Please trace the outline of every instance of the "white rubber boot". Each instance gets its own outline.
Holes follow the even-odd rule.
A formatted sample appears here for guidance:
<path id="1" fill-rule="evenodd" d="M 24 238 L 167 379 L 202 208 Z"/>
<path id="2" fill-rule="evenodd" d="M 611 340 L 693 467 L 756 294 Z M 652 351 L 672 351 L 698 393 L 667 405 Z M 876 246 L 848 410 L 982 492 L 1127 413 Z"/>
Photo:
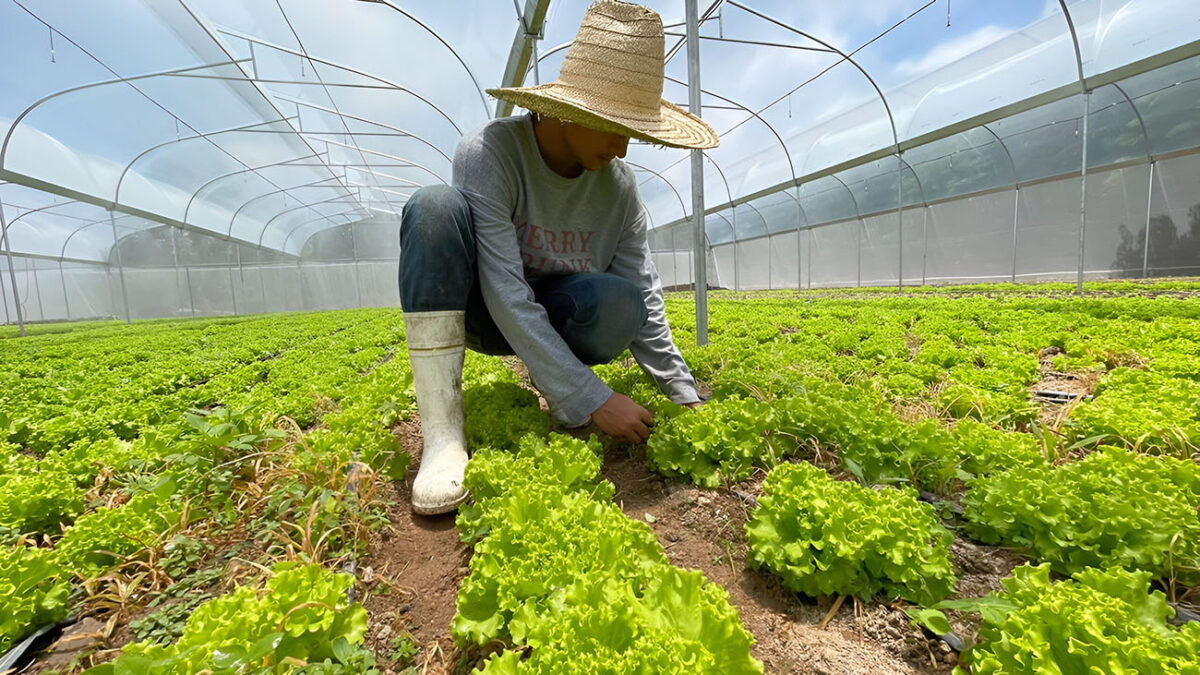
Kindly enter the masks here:
<path id="1" fill-rule="evenodd" d="M 465 346 L 464 311 L 435 311 L 404 314 L 409 356 L 423 434 L 423 454 L 412 492 L 412 507 L 415 513 L 426 515 L 446 513 L 454 510 L 468 497 L 462 483 L 468 458 L 465 440 L 461 381 Z"/>

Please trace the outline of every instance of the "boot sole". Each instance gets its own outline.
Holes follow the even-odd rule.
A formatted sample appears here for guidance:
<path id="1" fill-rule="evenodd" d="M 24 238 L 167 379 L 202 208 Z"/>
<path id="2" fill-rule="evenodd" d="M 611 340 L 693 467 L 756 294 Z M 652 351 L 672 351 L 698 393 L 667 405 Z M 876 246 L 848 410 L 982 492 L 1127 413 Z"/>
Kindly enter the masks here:
<path id="1" fill-rule="evenodd" d="M 412 510 L 415 514 L 422 515 L 439 515 L 455 511 L 462 504 L 468 499 L 470 493 L 465 493 L 460 497 L 451 501 L 438 504 L 419 504 L 415 502 L 412 503 Z"/>

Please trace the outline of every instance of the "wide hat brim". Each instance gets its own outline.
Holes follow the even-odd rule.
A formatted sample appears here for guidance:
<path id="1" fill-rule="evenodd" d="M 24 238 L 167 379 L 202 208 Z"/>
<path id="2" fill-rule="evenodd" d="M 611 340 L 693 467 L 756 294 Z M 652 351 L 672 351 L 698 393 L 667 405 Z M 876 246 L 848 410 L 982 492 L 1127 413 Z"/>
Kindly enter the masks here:
<path id="1" fill-rule="evenodd" d="M 630 110 L 625 114 L 616 106 L 556 81 L 551 83 L 531 87 L 486 89 L 488 94 L 533 112 L 570 122 L 592 129 L 620 134 L 655 144 L 676 148 L 707 149 L 716 147 L 720 144 L 716 132 L 704 121 L 663 98 L 657 118 L 650 118 Z"/>

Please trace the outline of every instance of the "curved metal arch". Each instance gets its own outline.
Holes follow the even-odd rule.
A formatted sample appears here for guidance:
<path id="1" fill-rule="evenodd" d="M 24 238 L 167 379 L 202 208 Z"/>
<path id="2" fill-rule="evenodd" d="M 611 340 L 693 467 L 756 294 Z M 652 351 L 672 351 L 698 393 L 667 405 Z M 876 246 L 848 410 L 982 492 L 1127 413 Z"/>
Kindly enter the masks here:
<path id="1" fill-rule="evenodd" d="M 329 230 L 356 224 L 361 221 L 350 219 L 351 215 L 357 213 L 354 209 L 334 214 L 333 217 L 337 217 L 348 218 L 347 222 L 332 224 L 327 227 L 323 227 L 315 230 L 305 238 L 301 244 L 301 254 L 303 251 L 303 247 L 309 239 L 318 234 Z M 283 246 L 286 250 L 287 243 L 295 233 L 314 223 L 318 222 L 322 219 L 310 219 L 297 225 L 290 230 L 288 235 L 285 239 Z M 302 259 L 299 253 L 293 255 Z"/>
<path id="2" fill-rule="evenodd" d="M 204 138 L 212 145 L 231 159 L 251 171 L 255 171 L 240 159 L 205 137 L 205 135 L 177 116 L 133 84 L 133 81 L 162 77 L 244 63 L 246 59 L 231 59 L 230 61 L 145 74 L 137 76 L 125 77 L 79 85 L 58 91 L 44 96 L 26 108 L 15 118 L 0 147 L 0 170 L 5 167 L 7 151 L 12 137 L 22 120 L 43 104 L 60 96 L 92 88 L 117 84 L 126 84 L 152 104 L 193 132 L 197 137 Z M 18 2 L 16 3 L 37 20 L 45 25 L 50 26 Z M 95 61 L 110 72 L 115 72 L 101 61 L 92 56 Z M 114 208 L 119 203 L 115 199 L 107 205 Z M 263 123 L 283 121 L 289 119 L 281 114 L 281 119 Z M 92 55 L 71 41 L 85 54 Z M 121 174 L 122 181 L 130 165 Z M 115 194 L 119 192 L 120 184 L 119 180 Z M 274 185 L 270 180 L 263 177 L 268 183 Z M 187 217 L 185 209 L 184 223 Z M 330 169 L 331 175 L 336 176 Z"/>
<path id="3" fill-rule="evenodd" d="M 1078 265 L 1076 294 L 1082 294 L 1083 288 L 1085 246 L 1088 153 L 1088 123 L 1090 111 L 1090 93 L 1088 89 L 1082 65 L 1081 48 L 1073 19 L 1065 0 L 1059 0 L 1059 4 L 1067 23 L 1075 54 L 1079 85 L 1083 101 L 1080 182 L 1080 217 L 1078 239 Z"/>
<path id="4" fill-rule="evenodd" d="M 286 195 L 290 190 L 303 188 L 318 187 L 325 187 L 320 184 L 329 182 L 333 178 L 326 178 L 320 180 L 283 189 L 279 189 L 252 197 L 241 204 L 233 214 L 230 219 L 227 236 L 231 237 L 232 229 L 238 216 L 247 206 L 256 201 L 275 195 L 282 194 Z M 327 186 L 336 189 L 341 186 Z M 323 202 L 311 202 L 312 204 L 325 203 Z M 353 197 L 350 195 L 339 195 L 345 197 Z M 303 204 L 296 208 L 303 208 Z"/>
<path id="5" fill-rule="evenodd" d="M 216 34 L 214 28 L 191 7 L 188 0 L 177 0 L 184 10 L 222 52 L 232 59 L 233 56 Z M 251 86 L 262 96 L 262 101 L 274 111 L 282 119 L 287 118 L 276 104 L 271 95 L 256 81 L 251 81 Z M 297 138 L 315 154 L 318 154 L 306 138 L 301 135 L 297 134 Z M 331 175 L 337 175 L 331 167 L 327 167 Z M 239 160 L 239 163 L 245 164 Z"/>
<path id="6" fill-rule="evenodd" d="M 850 197 L 855 210 L 855 219 L 861 221 L 863 217 L 861 210 L 857 202 L 857 200 L 853 192 L 841 178 L 835 174 L 828 174 L 828 176 L 839 183 Z M 828 223 L 821 223 L 814 225 L 810 223 L 805 229 L 813 229 Z M 834 223 L 839 221 L 830 221 Z"/>
<path id="7" fill-rule="evenodd" d="M 359 0 L 363 2 L 369 2 L 388 6 L 422 28 L 445 46 L 458 61 L 473 82 L 478 93 L 485 112 L 485 119 L 491 119 L 491 114 L 488 108 L 484 92 L 473 72 L 458 53 L 441 35 L 412 15 L 398 6 L 391 0 Z"/>
<path id="8" fill-rule="evenodd" d="M 733 239 L 727 243 L 735 245 L 738 243 L 736 230 L 730 220 L 724 216 L 721 212 L 718 211 L 710 214 L 716 216 L 725 222 L 730 228 L 730 230 L 733 235 Z M 706 228 L 705 235 L 706 243 L 709 247 L 710 252 L 712 249 L 712 244 L 708 241 L 707 228 Z M 736 261 L 735 263 L 735 278 L 736 276 Z"/>
<path id="9" fill-rule="evenodd" d="M 108 225 L 110 220 L 106 217 L 105 219 L 96 221 L 90 221 L 73 230 L 64 241 L 60 251 L 60 258 L 65 258 L 65 251 L 71 239 L 83 230 L 98 225 Z M 107 265 L 107 261 L 97 261 L 99 262 L 103 262 Z"/>
<path id="10" fill-rule="evenodd" d="M 91 221 L 77 228 L 65 239 L 61 250 L 60 257 L 65 257 L 65 250 L 70 241 L 75 235 L 88 228 L 96 226 L 112 226 L 111 220 L 107 217 L 102 220 Z M 109 248 L 109 252 L 105 259 L 97 262 L 107 265 L 112 265 L 107 258 L 111 257 L 113 248 L 119 244 L 119 242 L 128 237 L 147 231 L 156 227 L 173 227 L 162 223 L 144 229 L 134 231 L 118 237 Z M 135 216 L 122 216 L 123 219 Z"/>
<path id="11" fill-rule="evenodd" d="M 9 230 L 18 222 L 26 216 L 36 213 L 48 211 L 52 209 L 64 207 L 80 203 L 76 201 L 70 201 L 68 202 L 51 204 L 25 211 L 10 221 L 6 221 L 5 230 Z M 84 221 L 84 225 L 72 232 L 64 241 L 64 243 L 60 250 L 60 259 L 65 258 L 65 251 L 66 245 L 73 236 L 80 230 L 92 225 L 99 223 L 109 224 L 109 219 L 107 216 L 101 220 L 95 221 L 77 216 L 71 216 L 60 214 L 63 217 Z M 14 256 L 19 253 L 13 252 Z"/>
<path id="12" fill-rule="evenodd" d="M 1143 119 L 1137 106 L 1123 89 L 1118 82 L 1113 82 L 1112 85 L 1122 96 L 1129 104 L 1135 115 L 1142 133 L 1146 153 L 1147 161 L 1152 161 L 1153 155 L 1147 129 Z"/>
<path id="13" fill-rule="evenodd" d="M 681 209 L 681 218 L 687 218 L 687 212 L 682 199 L 681 195 L 674 185 L 660 173 L 643 165 L 627 160 L 622 160 L 627 164 L 634 167 L 648 172 L 656 176 L 661 180 L 668 185 L 679 201 Z"/>
<path id="14" fill-rule="evenodd" d="M 453 163 L 452 158 L 430 141 L 420 135 L 386 123 L 346 113 L 341 113 L 335 108 L 329 108 L 283 95 L 277 95 L 282 100 L 287 100 L 298 105 L 336 115 L 343 119 L 347 118 L 390 130 L 407 137 L 410 137 L 429 147 L 445 158 L 448 162 Z M 303 133 L 309 135 L 317 135 L 323 133 L 341 133 L 339 132 L 318 132 L 308 131 Z"/>
<path id="15" fill-rule="evenodd" d="M 78 85 L 47 94 L 24 109 L 13 121 L 0 146 L 0 169 L 5 169 L 7 152 L 13 134 L 25 118 L 43 104 L 58 97 L 88 89 L 117 84 L 128 84 L 134 81 L 220 67 L 228 65 L 237 65 L 246 61 L 246 58 L 218 63 L 195 66 L 128 77 L 101 81 Z M 137 88 L 129 85 L 136 91 L 153 104 L 194 132 L 199 132 Z M 111 72 L 99 59 L 95 60 Z M 37 17 L 22 6 L 32 16 Z"/>
<path id="16" fill-rule="evenodd" d="M 920 197 L 920 203 L 922 207 L 928 206 L 928 202 L 925 196 L 922 182 L 919 176 L 913 167 L 903 156 L 903 152 L 899 152 L 894 156 L 903 167 L 907 167 L 916 182 Z M 901 191 L 898 200 L 897 209 L 903 209 L 903 191 L 902 181 L 903 179 L 902 168 L 898 168 L 897 173 L 898 187 Z"/>
<path id="17" fill-rule="evenodd" d="M 315 230 L 304 239 L 300 244 L 300 250 L 302 254 L 304 247 L 311 238 L 328 231 L 342 227 L 358 225 L 361 221 L 353 221 L 329 226 Z M 302 229 L 308 225 L 319 221 L 321 219 L 313 219 L 297 225 L 293 230 L 293 233 Z M 347 211 L 333 216 L 346 217 L 350 214 L 357 213 L 354 211 Z M 299 253 L 296 257 L 301 257 Z"/>
<path id="18" fill-rule="evenodd" d="M 318 71 L 316 66 L 312 65 L 313 73 L 323 90 L 340 122 L 363 163 L 366 164 L 366 158 L 355 136 L 350 130 L 328 86 Z M 305 59 L 309 59 L 308 53 L 299 35 L 279 0 L 276 0 L 276 4 L 285 23 L 293 35 Z"/>
<path id="19" fill-rule="evenodd" d="M 448 184 L 446 180 L 431 169 L 421 164 L 405 158 L 369 148 L 367 148 L 362 151 L 368 154 L 395 160 L 406 163 L 409 167 L 419 169 L 429 174 L 434 178 L 444 184 Z M 319 138 L 319 134 L 325 132 L 303 132 L 317 137 L 319 141 L 341 147 L 348 145 L 337 141 Z M 343 164 L 340 166 L 353 166 L 351 165 Z"/>
<path id="20" fill-rule="evenodd" d="M 1061 9 L 1068 26 L 1076 59 L 1076 62 L 1081 93 L 1087 93 L 1086 80 L 1082 65 L 1081 47 L 1079 42 L 1077 33 L 1072 16 L 1067 5 L 1066 0 L 1058 0 Z"/>
<path id="21" fill-rule="evenodd" d="M 760 121 L 775 137 L 779 143 L 788 162 L 793 185 L 797 184 L 798 180 L 792 158 L 785 142 L 775 128 L 757 112 L 737 101 L 702 88 L 701 92 L 737 107 Z M 808 218 L 799 199 L 782 190 L 783 192 L 793 199 L 801 216 L 807 225 Z M 684 85 L 685 83 L 668 75 L 664 78 L 678 84 Z M 679 159 L 672 165 L 680 163 L 684 159 Z M 798 224 L 796 230 L 801 229 Z"/>
<path id="22" fill-rule="evenodd" d="M 219 28 L 219 32 L 250 43 L 258 44 L 271 49 L 295 56 L 301 56 L 313 63 L 318 63 L 351 73 L 380 83 L 391 89 L 397 90 L 413 96 L 438 112 L 455 130 L 459 136 L 463 136 L 463 131 L 447 113 L 431 101 L 419 93 L 386 78 L 321 57 L 299 52 L 288 47 L 226 28 Z M 241 78 L 240 81 L 250 82 L 257 78 Z M 334 83 L 334 86 L 345 86 Z"/>
<path id="23" fill-rule="evenodd" d="M 307 205 L 283 209 L 266 222 L 263 227 L 258 238 L 260 248 L 266 231 L 270 228 L 271 224 L 281 217 L 289 213 L 316 205 L 329 203 L 338 199 L 342 199 L 348 197 L 345 195 L 339 195 Z M 324 216 L 313 220 L 330 219 L 334 216 Z M 284 243 L 280 250 L 285 251 L 287 239 L 285 238 Z M 358 210 L 363 210 L 361 206 Z M 291 231 L 288 236 L 290 239 Z"/>
<path id="24" fill-rule="evenodd" d="M 1015 168 L 1015 162 L 1009 149 L 1003 139 L 996 133 L 985 123 L 980 126 L 993 136 L 999 144 L 1006 156 L 1010 165 L 1010 172 L 1012 176 L 1014 187 L 1018 186 L 1020 182 Z"/>
<path id="25" fill-rule="evenodd" d="M 324 227 L 316 230 L 305 239 L 301 246 L 301 252 L 303 251 L 303 247 L 311 237 L 319 233 L 353 224 L 358 221 L 351 220 L 351 215 L 358 212 L 355 210 L 348 210 L 342 212 L 331 214 L 331 218 L 346 218 L 347 222 L 337 223 L 331 223 L 328 227 Z M 317 218 L 304 221 L 295 226 L 289 233 L 285 241 L 284 247 L 294 233 L 314 223 L 319 222 L 324 219 Z M 304 260 L 299 254 L 295 254 L 299 260 Z"/>
<path id="26" fill-rule="evenodd" d="M 743 202 L 745 203 L 732 207 L 731 209 L 735 214 L 735 223 L 736 221 L 736 209 L 740 206 L 745 206 L 756 212 L 763 224 L 764 228 L 763 236 L 770 236 L 774 233 L 770 232 L 767 222 L 761 211 L 750 202 Z M 748 241 L 747 239 L 742 241 Z"/>
<path id="27" fill-rule="evenodd" d="M 789 165 L 789 171 L 795 184 L 797 177 L 794 167 L 794 163 L 786 144 L 775 128 L 757 112 L 737 101 L 715 93 L 709 90 L 701 88 L 702 93 L 726 102 L 749 114 L 758 120 L 769 130 L 779 143 L 784 153 Z M 664 79 L 674 83 L 686 86 L 687 83 L 672 77 L 664 75 Z"/>
<path id="28" fill-rule="evenodd" d="M 183 221 L 186 222 L 190 213 L 190 208 L 200 193 L 212 185 L 220 181 L 228 178 L 245 174 L 249 172 L 257 172 L 258 170 L 281 166 L 288 166 L 293 162 L 320 156 L 317 154 L 310 154 L 303 156 L 292 158 L 279 162 L 273 162 L 243 169 L 218 175 L 210 179 L 198 187 L 192 194 L 185 208 Z M 267 181 L 268 184 L 278 188 L 274 183 Z M 295 165 L 302 167 L 309 167 L 312 165 Z"/>
<path id="29" fill-rule="evenodd" d="M 210 137 L 232 132 L 243 131 L 266 125 L 275 124 L 282 120 L 266 121 L 208 132 L 202 132 L 161 142 L 150 146 L 138 154 L 125 165 L 119 177 L 114 191 L 113 202 L 119 204 L 119 194 L 125 178 L 135 164 L 144 157 L 162 148 L 197 139 L 202 139 L 219 148 L 216 144 L 211 142 Z"/>
<path id="30" fill-rule="evenodd" d="M 815 42 L 840 55 L 844 61 L 848 62 L 864 76 L 874 89 L 885 107 L 893 137 L 895 152 L 899 154 L 899 142 L 894 117 L 886 97 L 872 76 L 848 53 L 810 34 L 793 27 L 786 23 L 762 13 L 735 0 L 724 0 L 729 4 L 744 11 Z"/>
<path id="31" fill-rule="evenodd" d="M 732 203 L 733 199 L 729 186 L 723 171 L 717 162 L 710 157 L 707 152 L 702 151 L 701 153 L 703 157 L 709 161 L 716 169 L 725 187 L 729 203 Z M 736 215 L 731 206 L 731 213 L 733 213 L 733 222 L 735 241 L 737 240 Z"/>

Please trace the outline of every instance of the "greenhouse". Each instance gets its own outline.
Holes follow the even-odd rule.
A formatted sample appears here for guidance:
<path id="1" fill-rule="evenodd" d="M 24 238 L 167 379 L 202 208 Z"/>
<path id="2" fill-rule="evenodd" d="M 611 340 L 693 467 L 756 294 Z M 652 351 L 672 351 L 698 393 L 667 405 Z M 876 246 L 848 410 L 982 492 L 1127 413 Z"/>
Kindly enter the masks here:
<path id="1" fill-rule="evenodd" d="M 1200 672 L 1200 3 L 1186 0 L 872 0 L 856 3 L 705 0 L 481 0 L 440 3 L 403 0 L 130 0 L 123 2 L 0 1 L 0 270 L 0 671 L 126 673 L 807 672 L 815 673 Z M 456 212 L 467 252 L 447 264 L 420 225 L 449 233 Z M 599 277 L 626 284 L 592 297 L 566 288 Z M 445 495 L 425 506 L 435 471 Z M 614 299 L 628 286 L 638 293 L 631 308 Z"/>

